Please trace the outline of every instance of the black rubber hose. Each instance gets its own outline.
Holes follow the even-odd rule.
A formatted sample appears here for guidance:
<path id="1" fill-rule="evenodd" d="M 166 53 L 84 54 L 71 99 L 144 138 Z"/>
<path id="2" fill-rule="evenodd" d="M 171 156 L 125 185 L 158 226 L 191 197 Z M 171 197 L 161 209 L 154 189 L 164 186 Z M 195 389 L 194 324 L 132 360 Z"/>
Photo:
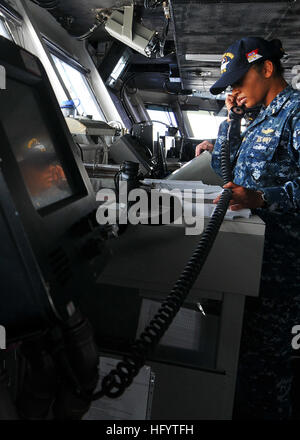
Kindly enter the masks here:
<path id="1" fill-rule="evenodd" d="M 185 267 L 170 293 L 162 303 L 160 308 L 151 321 L 132 346 L 130 355 L 124 357 L 110 373 L 102 380 L 102 389 L 93 395 L 92 399 L 96 400 L 104 396 L 116 398 L 122 395 L 126 388 L 130 385 L 142 366 L 143 366 L 149 353 L 153 350 L 168 329 L 176 315 L 186 299 L 202 268 L 213 245 L 227 210 L 232 194 L 231 189 L 225 189 L 222 193 L 219 201 L 208 223 L 192 256 Z M 231 171 L 229 142 L 227 141 L 222 145 L 221 158 L 221 166 L 222 176 L 225 184 L 232 180 Z"/>

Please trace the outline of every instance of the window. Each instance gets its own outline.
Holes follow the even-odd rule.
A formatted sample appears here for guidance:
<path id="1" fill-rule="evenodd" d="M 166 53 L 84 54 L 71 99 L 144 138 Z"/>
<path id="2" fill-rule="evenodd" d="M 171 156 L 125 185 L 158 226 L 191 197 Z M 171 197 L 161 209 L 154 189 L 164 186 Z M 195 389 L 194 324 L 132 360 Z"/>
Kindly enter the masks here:
<path id="1" fill-rule="evenodd" d="M 18 27 L 22 25 L 23 21 L 23 17 L 10 5 L 10 2 L 3 0 L 1 0 L 0 5 L 0 35 L 10 40 L 14 41 L 13 34 L 17 29 Z"/>
<path id="2" fill-rule="evenodd" d="M 5 21 L 5 19 L 0 16 L 0 35 L 8 39 L 12 40 L 12 36 L 11 35 L 8 27 Z"/>
<path id="3" fill-rule="evenodd" d="M 105 118 L 103 114 L 88 82 L 84 74 L 64 61 L 59 58 L 55 55 L 51 54 L 57 69 L 71 98 L 77 107 L 77 112 L 81 115 L 92 115 L 93 119 L 105 121 Z M 65 97 L 61 94 L 62 101 L 68 98 L 64 92 Z"/>
<path id="4" fill-rule="evenodd" d="M 164 136 L 167 129 L 166 125 L 171 126 L 177 127 L 177 122 L 174 114 L 173 111 L 168 108 L 164 107 L 158 108 L 160 107 L 154 108 L 156 107 L 148 107 L 147 110 L 148 113 L 150 118 L 153 122 L 153 132 L 156 133 L 158 132 L 160 136 Z"/>
<path id="5" fill-rule="evenodd" d="M 218 134 L 219 126 L 227 117 L 215 116 L 211 112 L 201 111 L 183 111 L 183 116 L 189 123 L 191 129 L 191 133 L 192 137 L 199 139 L 216 139 Z"/>

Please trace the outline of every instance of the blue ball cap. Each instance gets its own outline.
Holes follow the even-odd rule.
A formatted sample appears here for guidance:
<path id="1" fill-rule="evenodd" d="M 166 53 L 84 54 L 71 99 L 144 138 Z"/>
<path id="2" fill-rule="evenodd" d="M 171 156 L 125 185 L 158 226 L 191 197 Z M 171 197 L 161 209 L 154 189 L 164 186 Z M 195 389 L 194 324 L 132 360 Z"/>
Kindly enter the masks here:
<path id="1" fill-rule="evenodd" d="M 259 37 L 245 37 L 235 42 L 227 49 L 222 58 L 221 65 L 221 76 L 210 89 L 210 92 L 215 95 L 219 94 L 229 86 L 240 80 L 247 72 L 253 64 L 260 60 L 264 60 L 268 59 L 273 60 L 282 58 L 284 51 L 280 40 L 276 39 L 269 41 Z"/>

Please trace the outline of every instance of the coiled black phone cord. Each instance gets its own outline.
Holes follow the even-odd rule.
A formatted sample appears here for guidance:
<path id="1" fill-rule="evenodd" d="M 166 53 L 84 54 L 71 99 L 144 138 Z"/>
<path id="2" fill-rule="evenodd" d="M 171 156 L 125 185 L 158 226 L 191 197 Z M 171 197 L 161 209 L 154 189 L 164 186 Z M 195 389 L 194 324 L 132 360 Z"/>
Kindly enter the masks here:
<path id="1" fill-rule="evenodd" d="M 131 347 L 131 353 L 125 356 L 108 375 L 103 378 L 101 391 L 95 392 L 92 399 L 96 400 L 104 396 L 116 398 L 122 395 L 125 390 L 132 382 L 134 378 L 145 363 L 146 359 L 149 354 L 155 347 L 168 329 L 177 313 L 184 302 L 199 274 L 212 247 L 227 210 L 232 194 L 231 189 L 224 189 L 209 222 L 204 231 L 196 248 L 170 293 L 162 303 L 160 308 L 148 325 Z M 225 141 L 222 147 L 221 154 L 221 166 L 222 176 L 225 184 L 232 180 L 229 142 Z"/>

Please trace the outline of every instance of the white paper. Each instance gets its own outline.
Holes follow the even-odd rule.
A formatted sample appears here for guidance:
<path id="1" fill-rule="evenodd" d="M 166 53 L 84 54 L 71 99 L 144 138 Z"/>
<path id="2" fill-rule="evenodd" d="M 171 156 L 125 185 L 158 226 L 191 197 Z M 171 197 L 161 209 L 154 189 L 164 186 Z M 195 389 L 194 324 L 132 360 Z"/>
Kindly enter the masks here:
<path id="1" fill-rule="evenodd" d="M 178 348 L 198 351 L 200 343 L 201 327 L 202 313 L 186 308 L 181 308 L 174 319 L 171 325 L 159 343 L 161 345 L 170 346 Z M 143 299 L 137 333 L 138 338 L 140 334 L 155 315 L 161 305 L 159 302 L 148 299 Z"/>
<path id="2" fill-rule="evenodd" d="M 218 192 L 219 194 L 222 190 L 222 187 L 215 185 L 209 185 L 205 184 L 201 181 L 189 181 L 177 180 L 155 179 L 145 179 L 140 182 L 145 185 L 152 186 L 153 188 L 160 189 L 164 188 L 169 190 L 174 189 L 188 189 L 192 190 L 199 189 L 203 189 L 205 194 L 214 193 Z"/>
<path id="3" fill-rule="evenodd" d="M 239 217 L 246 218 L 250 218 L 251 214 L 251 210 L 249 209 L 243 209 L 236 211 L 231 211 L 229 208 L 226 213 L 224 218 L 227 220 L 232 220 Z M 216 208 L 216 204 L 210 204 L 208 203 L 204 205 L 204 216 L 210 218 L 212 215 L 215 208 Z"/>

